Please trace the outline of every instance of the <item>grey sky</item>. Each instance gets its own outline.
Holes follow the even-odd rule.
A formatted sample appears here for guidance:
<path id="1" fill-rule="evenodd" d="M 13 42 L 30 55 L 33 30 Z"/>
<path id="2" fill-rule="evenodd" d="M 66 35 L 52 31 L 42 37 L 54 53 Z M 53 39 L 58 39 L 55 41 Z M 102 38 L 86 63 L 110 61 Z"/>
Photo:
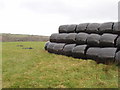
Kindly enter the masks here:
<path id="1" fill-rule="evenodd" d="M 1 0 L 0 3 L 0 30 L 2 30 L 1 34 L 2 33 L 11 33 L 26 34 L 45 35 L 50 35 L 53 33 L 57 33 L 59 25 L 64 24 L 77 24 L 87 22 L 101 22 L 99 23 L 110 21 L 117 21 L 118 19 L 118 1 L 120 0 Z"/>

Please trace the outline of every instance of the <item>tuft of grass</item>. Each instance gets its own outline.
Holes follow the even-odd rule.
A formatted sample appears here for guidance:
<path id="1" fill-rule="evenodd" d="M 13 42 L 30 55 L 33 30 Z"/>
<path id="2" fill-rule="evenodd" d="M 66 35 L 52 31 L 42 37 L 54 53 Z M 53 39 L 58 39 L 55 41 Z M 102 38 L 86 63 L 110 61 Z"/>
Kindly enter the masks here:
<path id="1" fill-rule="evenodd" d="M 118 67 L 115 65 L 110 64 L 112 65 L 97 64 L 95 61 L 91 60 L 87 60 L 77 59 L 70 57 L 59 55 L 48 53 L 48 52 L 44 50 L 44 46 L 45 42 L 3 42 L 2 45 L 2 59 L 3 73 L 2 71 L 3 79 L 3 88 L 117 88 L 118 86 Z M 21 49 L 24 47 L 31 47 L 34 49 Z M 23 45 L 23 47 L 17 47 L 17 45 Z"/>

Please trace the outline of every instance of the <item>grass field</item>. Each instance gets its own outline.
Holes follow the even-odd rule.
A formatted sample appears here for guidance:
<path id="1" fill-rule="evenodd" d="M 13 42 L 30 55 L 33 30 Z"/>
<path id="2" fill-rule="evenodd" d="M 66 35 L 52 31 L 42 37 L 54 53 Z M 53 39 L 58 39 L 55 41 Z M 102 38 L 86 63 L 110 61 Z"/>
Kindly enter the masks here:
<path id="1" fill-rule="evenodd" d="M 118 68 L 116 65 L 112 65 L 96 64 L 96 62 L 92 60 L 85 60 L 75 59 L 71 57 L 68 57 L 60 55 L 51 54 L 44 50 L 44 42 L 3 42 L 2 45 L 3 45 L 2 50 L 2 64 L 3 72 L 2 70 L 3 84 L 3 88 L 117 88 L 118 86 Z M 21 49 L 24 47 L 31 47 L 34 49 Z M 20 47 L 16 45 L 23 45 L 23 47 Z"/>

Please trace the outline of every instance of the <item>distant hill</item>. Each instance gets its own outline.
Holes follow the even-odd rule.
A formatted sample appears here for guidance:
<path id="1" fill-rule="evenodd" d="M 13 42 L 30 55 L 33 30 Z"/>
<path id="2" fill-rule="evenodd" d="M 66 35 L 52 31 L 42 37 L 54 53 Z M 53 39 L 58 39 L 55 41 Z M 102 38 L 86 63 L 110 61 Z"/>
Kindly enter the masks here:
<path id="1" fill-rule="evenodd" d="M 17 34 L 5 33 L 1 33 L 0 36 L 0 41 L 5 42 L 10 42 L 23 41 L 48 41 L 49 40 L 49 36 L 33 35 L 21 34 Z"/>

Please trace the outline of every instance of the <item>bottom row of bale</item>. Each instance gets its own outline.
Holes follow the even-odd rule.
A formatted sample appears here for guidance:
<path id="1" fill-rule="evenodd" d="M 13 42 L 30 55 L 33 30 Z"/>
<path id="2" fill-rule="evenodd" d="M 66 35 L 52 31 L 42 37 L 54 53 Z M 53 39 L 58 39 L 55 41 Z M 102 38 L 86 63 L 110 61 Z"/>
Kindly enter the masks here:
<path id="1" fill-rule="evenodd" d="M 57 43 L 47 42 L 45 46 L 45 51 L 46 49 L 49 53 L 53 53 L 62 55 L 71 56 L 75 58 L 86 59 L 92 59 L 98 62 L 103 63 L 108 62 L 112 62 L 119 63 L 120 61 L 120 50 L 118 48 L 114 47 L 106 47 L 102 48 L 98 47 L 90 47 L 87 45 L 79 45 L 73 44 Z"/>

